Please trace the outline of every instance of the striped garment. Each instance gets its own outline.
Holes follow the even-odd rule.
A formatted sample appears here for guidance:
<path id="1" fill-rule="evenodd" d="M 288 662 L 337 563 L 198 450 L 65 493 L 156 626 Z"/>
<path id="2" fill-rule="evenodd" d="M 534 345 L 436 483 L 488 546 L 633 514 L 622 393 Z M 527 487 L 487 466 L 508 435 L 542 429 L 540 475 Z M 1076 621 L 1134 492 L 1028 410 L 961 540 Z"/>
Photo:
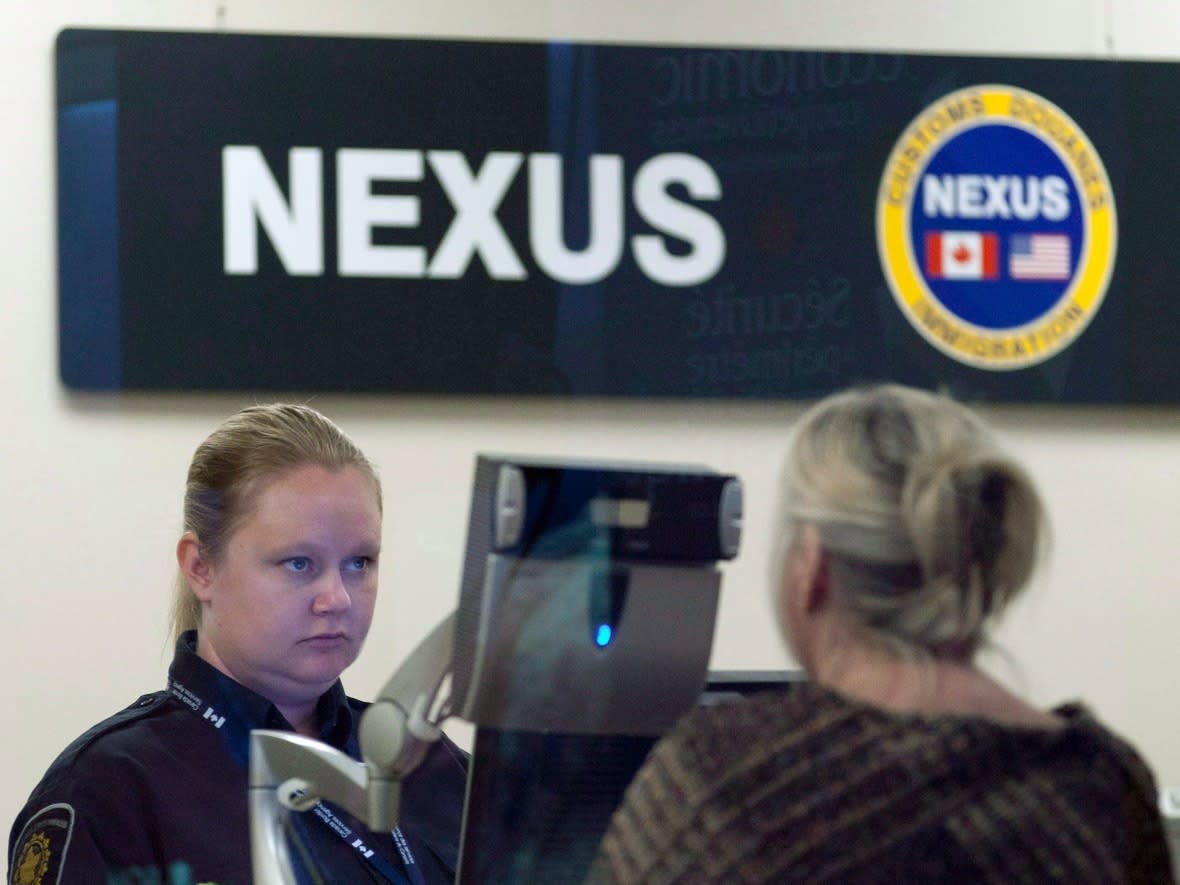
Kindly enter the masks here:
<path id="1" fill-rule="evenodd" d="M 1068 723 L 1058 730 L 1007 725 L 972 716 L 898 714 L 852 700 L 806 682 L 789 690 L 693 711 L 652 752 L 613 819 L 588 883 L 637 883 L 808 883 L 994 883 L 998 885 L 1165 883 L 1173 882 L 1152 773 L 1132 748 L 1101 725 L 1081 704 L 1055 709 Z"/>

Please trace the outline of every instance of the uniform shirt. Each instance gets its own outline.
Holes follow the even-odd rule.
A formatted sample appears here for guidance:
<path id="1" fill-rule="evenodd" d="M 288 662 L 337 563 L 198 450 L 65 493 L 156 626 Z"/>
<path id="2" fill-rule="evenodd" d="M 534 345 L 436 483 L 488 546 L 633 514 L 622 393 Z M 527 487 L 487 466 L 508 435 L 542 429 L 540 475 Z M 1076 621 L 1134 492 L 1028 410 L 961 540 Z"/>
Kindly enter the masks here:
<path id="1" fill-rule="evenodd" d="M 253 729 L 294 730 L 271 702 L 221 673 L 195 654 L 196 633 L 181 637 L 169 671 L 169 690 L 148 694 L 79 737 L 53 763 L 14 822 L 9 839 L 9 881 L 15 885 L 154 883 L 161 885 L 248 885 L 252 880 L 247 797 L 249 732 Z M 362 883 L 391 881 L 352 845 L 358 835 L 404 881 L 448 885 L 454 880 L 466 780 L 467 756 L 444 736 L 403 783 L 400 828 L 421 880 L 404 864 L 391 833 L 371 834 L 339 808 L 333 811 L 355 834 L 346 841 L 313 811 L 293 814 L 292 854 L 302 863 L 301 881 Z M 339 681 L 318 701 L 321 740 L 359 759 L 358 725 L 366 704 L 347 697 Z"/>

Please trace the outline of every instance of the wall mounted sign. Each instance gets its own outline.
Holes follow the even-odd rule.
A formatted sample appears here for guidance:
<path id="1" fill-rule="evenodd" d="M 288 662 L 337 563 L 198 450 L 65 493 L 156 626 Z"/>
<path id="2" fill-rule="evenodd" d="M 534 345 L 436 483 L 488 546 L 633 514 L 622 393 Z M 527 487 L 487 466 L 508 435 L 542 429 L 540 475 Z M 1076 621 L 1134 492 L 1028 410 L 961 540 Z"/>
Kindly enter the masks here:
<path id="1" fill-rule="evenodd" d="M 1170 339 L 1180 324 L 1180 258 L 1172 244 L 1180 173 L 1164 160 L 1180 135 L 1180 122 L 1164 111 L 1180 99 L 1180 69 L 1167 63 L 680 47 L 303 37 L 66 29 L 57 42 L 60 375 L 72 389 L 356 391 L 437 394 L 796 399 L 879 378 L 948 389 L 965 398 L 1013 402 L 1180 403 L 1180 351 Z"/>

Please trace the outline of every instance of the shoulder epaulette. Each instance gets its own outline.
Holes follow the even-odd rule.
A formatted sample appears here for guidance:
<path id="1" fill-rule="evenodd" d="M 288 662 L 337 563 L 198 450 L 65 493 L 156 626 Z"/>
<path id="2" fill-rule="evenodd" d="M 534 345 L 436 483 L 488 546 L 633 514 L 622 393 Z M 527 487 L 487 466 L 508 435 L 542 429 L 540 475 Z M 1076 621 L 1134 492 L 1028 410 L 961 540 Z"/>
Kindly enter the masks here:
<path id="1" fill-rule="evenodd" d="M 93 726 L 68 745 L 59 756 L 53 767 L 67 765 L 90 745 L 100 738 L 120 728 L 144 718 L 154 712 L 169 700 L 170 696 L 167 691 L 158 691 L 142 695 L 127 707 Z"/>

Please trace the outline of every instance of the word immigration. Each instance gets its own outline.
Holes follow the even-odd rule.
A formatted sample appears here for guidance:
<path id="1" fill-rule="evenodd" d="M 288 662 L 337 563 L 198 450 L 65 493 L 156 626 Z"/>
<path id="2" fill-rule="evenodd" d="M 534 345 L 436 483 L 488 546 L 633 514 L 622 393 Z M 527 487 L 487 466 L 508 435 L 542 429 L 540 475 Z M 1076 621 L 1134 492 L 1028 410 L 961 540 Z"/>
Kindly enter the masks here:
<path id="1" fill-rule="evenodd" d="M 350 148 L 335 151 L 337 273 L 342 277 L 459 279 L 477 255 L 494 280 L 527 280 L 528 272 L 496 213 L 522 166 L 527 165 L 528 241 L 535 264 L 547 276 L 564 284 L 588 284 L 603 280 L 619 266 L 627 244 L 625 170 L 622 156 L 596 153 L 588 158 L 588 240 L 582 248 L 571 249 L 566 242 L 563 156 L 551 153 L 489 152 L 476 171 L 460 151 Z M 264 231 L 286 273 L 293 276 L 322 276 L 325 272 L 323 150 L 313 147 L 294 147 L 288 153 L 288 195 L 284 193 L 259 146 L 231 145 L 222 149 L 223 228 L 224 272 L 233 275 L 253 275 L 259 272 L 259 230 Z M 630 187 L 631 206 L 652 232 L 633 233 L 628 244 L 637 267 L 651 281 L 668 287 L 694 286 L 712 279 L 724 264 L 727 238 L 719 221 L 695 203 L 721 199 L 721 183 L 715 171 L 701 158 L 683 152 L 652 155 L 635 170 Z M 455 213 L 432 255 L 425 244 L 376 242 L 374 234 L 400 228 L 411 238 L 423 214 L 422 195 L 389 192 L 391 185 L 422 183 L 429 168 Z"/>

